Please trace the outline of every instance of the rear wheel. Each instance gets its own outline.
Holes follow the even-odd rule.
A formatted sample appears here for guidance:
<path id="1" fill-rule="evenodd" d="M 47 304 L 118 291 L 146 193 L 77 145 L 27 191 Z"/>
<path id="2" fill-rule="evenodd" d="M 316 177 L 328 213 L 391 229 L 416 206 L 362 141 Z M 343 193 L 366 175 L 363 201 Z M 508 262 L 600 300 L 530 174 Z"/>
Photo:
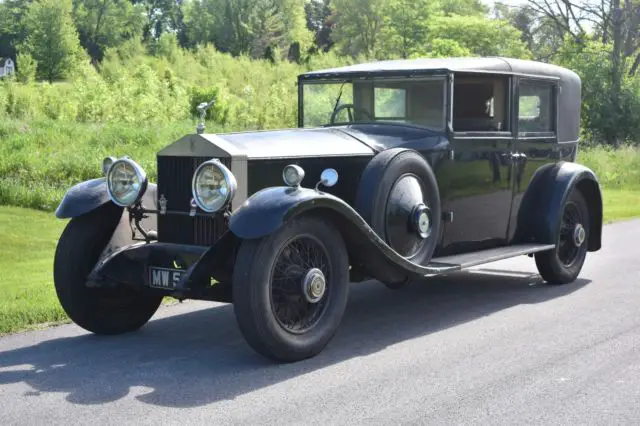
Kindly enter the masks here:
<path id="1" fill-rule="evenodd" d="M 317 355 L 326 345 L 335 333 L 343 316 L 347 304 L 349 272 L 347 252 L 340 233 L 330 224 L 313 217 L 302 217 L 295 219 L 273 235 L 257 240 L 245 240 L 241 245 L 234 270 L 233 287 L 234 310 L 240 329 L 250 346 L 260 354 L 276 361 L 293 362 Z"/>
<path id="2" fill-rule="evenodd" d="M 127 286 L 121 285 L 97 288 L 86 287 L 87 276 L 98 261 L 101 254 L 111 238 L 113 227 L 105 225 L 119 211 L 114 205 L 108 204 L 84 216 L 71 219 L 59 240 L 54 261 L 54 280 L 57 296 L 63 308 L 72 321 L 84 329 L 97 334 L 119 334 L 137 330 L 151 318 L 161 304 L 162 296 L 151 295 Z"/>
<path id="3" fill-rule="evenodd" d="M 590 220 L 588 206 L 584 197 L 579 190 L 574 189 L 569 196 L 564 206 L 560 221 L 557 242 L 554 250 L 536 253 L 535 258 L 538 270 L 544 280 L 551 284 L 557 285 L 570 283 L 576 280 L 583 266 L 588 249 L 589 229 Z"/>

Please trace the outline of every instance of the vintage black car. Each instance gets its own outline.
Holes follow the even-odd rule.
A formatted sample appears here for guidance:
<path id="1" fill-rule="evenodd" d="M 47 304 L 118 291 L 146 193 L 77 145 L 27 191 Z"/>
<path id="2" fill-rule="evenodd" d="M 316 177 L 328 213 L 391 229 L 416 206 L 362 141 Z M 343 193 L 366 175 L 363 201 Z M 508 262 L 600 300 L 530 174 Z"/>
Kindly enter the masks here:
<path id="1" fill-rule="evenodd" d="M 70 218 L 55 254 L 55 285 L 61 305 L 76 324 L 96 334 L 119 334 L 139 329 L 154 315 L 164 296 L 232 303 L 239 327 L 248 343 L 260 354 L 283 363 L 316 356 L 334 336 L 346 308 L 350 281 L 376 280 L 395 290 L 414 279 L 458 271 L 472 266 L 520 255 L 533 256 L 541 276 L 551 285 L 574 282 L 588 253 L 601 249 L 602 217 L 601 189 L 594 172 L 575 162 L 580 135 L 581 81 L 573 71 L 548 64 L 494 57 L 385 61 L 307 73 L 299 76 L 298 129 L 207 135 L 202 122 L 196 132 L 170 144 L 157 153 L 157 184 L 149 183 L 144 171 L 132 158 L 106 158 L 103 164 L 104 177 L 78 184 L 69 190 L 55 213 L 60 218 Z"/>

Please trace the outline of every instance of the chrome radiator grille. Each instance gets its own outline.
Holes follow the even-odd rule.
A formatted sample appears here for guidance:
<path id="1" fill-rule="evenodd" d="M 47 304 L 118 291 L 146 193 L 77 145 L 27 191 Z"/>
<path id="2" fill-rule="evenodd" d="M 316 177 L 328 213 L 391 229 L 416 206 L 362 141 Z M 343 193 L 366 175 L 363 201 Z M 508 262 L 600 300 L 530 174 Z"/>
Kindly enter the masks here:
<path id="1" fill-rule="evenodd" d="M 192 217 L 188 215 L 190 208 L 190 201 L 192 197 L 191 184 L 193 174 L 198 166 L 211 158 L 207 157 L 157 156 L 157 163 L 158 176 L 157 181 L 159 199 L 163 196 L 167 201 L 167 215 L 158 215 L 158 237 L 160 242 L 207 246 L 212 245 L 227 229 L 226 221 L 222 215 Z M 230 168 L 230 159 L 219 159 L 224 164 Z"/>

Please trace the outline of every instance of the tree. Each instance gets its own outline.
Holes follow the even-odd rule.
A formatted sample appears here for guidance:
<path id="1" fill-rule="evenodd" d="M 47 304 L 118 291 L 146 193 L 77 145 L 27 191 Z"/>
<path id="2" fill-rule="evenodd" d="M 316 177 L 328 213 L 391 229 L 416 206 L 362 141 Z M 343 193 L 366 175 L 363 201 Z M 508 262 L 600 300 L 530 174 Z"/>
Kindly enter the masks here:
<path id="1" fill-rule="evenodd" d="M 368 58 L 374 57 L 379 49 L 379 41 L 380 31 L 383 27 L 390 0 L 333 0 L 332 5 L 335 25 L 332 34 L 332 38 L 341 53 L 354 56 L 363 55 Z"/>
<path id="2" fill-rule="evenodd" d="M 24 52 L 32 56 L 37 62 L 38 76 L 51 82 L 70 76 L 74 66 L 80 58 L 82 54 L 77 32 L 73 24 L 71 0 L 37 0 L 30 5 L 25 16 L 25 27 L 28 35 L 24 44 Z"/>
<path id="3" fill-rule="evenodd" d="M 440 0 L 439 5 L 440 11 L 446 16 L 458 15 L 471 16 L 486 16 L 489 12 L 489 8 L 480 0 Z"/>
<path id="4" fill-rule="evenodd" d="M 530 53 L 520 38 L 522 33 L 505 21 L 497 19 L 490 19 L 480 16 L 465 16 L 454 15 L 450 16 L 440 16 L 433 18 L 430 22 L 430 40 L 442 39 L 455 41 L 460 46 L 467 49 L 475 55 L 484 56 L 505 56 L 519 58 L 530 58 Z"/>
<path id="5" fill-rule="evenodd" d="M 279 15 L 278 6 L 275 0 L 260 0 L 257 5 L 254 13 L 252 25 L 253 31 L 252 31 L 254 40 L 251 47 L 251 56 L 256 57 L 266 57 L 267 59 L 276 60 L 273 56 L 273 50 L 279 47 L 283 40 L 285 28 L 284 24 Z"/>
<path id="6" fill-rule="evenodd" d="M 525 44 L 528 50 L 532 53 L 533 59 L 543 61 L 550 61 L 562 47 L 564 43 L 564 31 L 558 29 L 552 20 L 546 16 L 539 14 L 535 9 L 528 5 L 520 6 L 508 6 L 504 4 L 496 4 L 494 10 L 494 18 L 508 21 L 510 24 L 521 32 L 521 39 Z"/>
<path id="7" fill-rule="evenodd" d="M 598 102 L 607 102 L 606 110 L 614 117 L 624 117 L 623 105 L 620 101 L 623 97 L 623 86 L 625 82 L 625 75 L 634 76 L 640 66 L 640 3 L 629 0 L 588 0 L 579 2 L 568 0 L 528 0 L 531 7 L 554 23 L 556 27 L 579 50 L 588 46 L 590 51 L 594 49 L 593 41 L 600 46 L 601 52 L 606 52 L 610 60 L 601 64 L 606 70 L 611 83 L 607 97 L 603 92 Z M 621 123 L 606 126 L 606 130 L 603 134 L 608 144 L 618 145 L 620 133 L 617 129 L 621 127 Z"/>
<path id="8" fill-rule="evenodd" d="M 144 23 L 141 14 L 142 9 L 131 4 L 130 0 L 74 0 L 74 20 L 79 33 L 81 43 L 95 62 L 101 61 L 106 48 L 119 45 L 126 40 L 140 34 Z"/>
<path id="9" fill-rule="evenodd" d="M 282 42 L 281 49 L 288 53 L 289 59 L 294 59 L 293 49 L 299 46 L 301 50 L 306 50 L 312 45 L 313 39 L 313 35 L 308 29 L 306 25 L 306 21 L 304 5 L 305 0 L 277 0 L 278 11 L 284 25 L 284 36 Z"/>
<path id="10" fill-rule="evenodd" d="M 144 10 L 145 20 L 143 27 L 143 38 L 146 42 L 152 39 L 158 39 L 164 34 L 168 32 L 178 33 L 180 37 L 184 35 L 184 21 L 183 6 L 186 0 L 130 0 L 134 5 L 138 5 Z"/>
<path id="11" fill-rule="evenodd" d="M 436 4 L 431 0 L 394 0 L 389 2 L 387 14 L 384 19 L 384 26 L 381 32 L 384 55 L 386 58 L 397 56 L 403 58 L 407 58 L 417 53 L 425 51 L 429 24 L 429 19 L 436 10 Z"/>
<path id="12" fill-rule="evenodd" d="M 16 57 L 17 46 L 21 45 L 26 38 L 26 31 L 23 18 L 26 13 L 29 6 L 33 0 L 4 0 L 0 2 L 0 57 Z"/>
<path id="13" fill-rule="evenodd" d="M 332 11 L 330 6 L 331 0 L 311 0 L 305 3 L 305 11 L 307 22 L 307 27 L 314 35 L 314 40 L 315 48 L 325 52 L 329 51 L 334 44 L 331 38 L 331 34 L 333 26 L 332 15 Z"/>
<path id="14" fill-rule="evenodd" d="M 288 52 L 296 45 L 306 48 L 311 44 L 312 36 L 306 26 L 303 3 L 299 0 L 195 0 L 185 5 L 185 24 L 187 45 L 192 47 L 202 44 L 213 43 L 218 50 L 236 55 L 246 54 L 255 57 L 263 57 L 267 48 L 272 52 L 275 48 L 283 52 Z"/>

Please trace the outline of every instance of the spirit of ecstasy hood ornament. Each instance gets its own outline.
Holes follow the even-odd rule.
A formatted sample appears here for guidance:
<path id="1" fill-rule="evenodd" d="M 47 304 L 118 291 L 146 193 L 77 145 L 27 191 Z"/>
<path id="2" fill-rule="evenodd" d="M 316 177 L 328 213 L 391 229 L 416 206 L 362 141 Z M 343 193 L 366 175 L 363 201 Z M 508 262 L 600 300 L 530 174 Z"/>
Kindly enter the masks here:
<path id="1" fill-rule="evenodd" d="M 205 125 L 206 115 L 209 108 L 215 103 L 215 98 L 208 103 L 205 102 L 198 105 L 197 109 L 200 113 L 200 122 L 197 127 L 197 133 L 199 134 L 203 134 L 205 130 Z"/>

